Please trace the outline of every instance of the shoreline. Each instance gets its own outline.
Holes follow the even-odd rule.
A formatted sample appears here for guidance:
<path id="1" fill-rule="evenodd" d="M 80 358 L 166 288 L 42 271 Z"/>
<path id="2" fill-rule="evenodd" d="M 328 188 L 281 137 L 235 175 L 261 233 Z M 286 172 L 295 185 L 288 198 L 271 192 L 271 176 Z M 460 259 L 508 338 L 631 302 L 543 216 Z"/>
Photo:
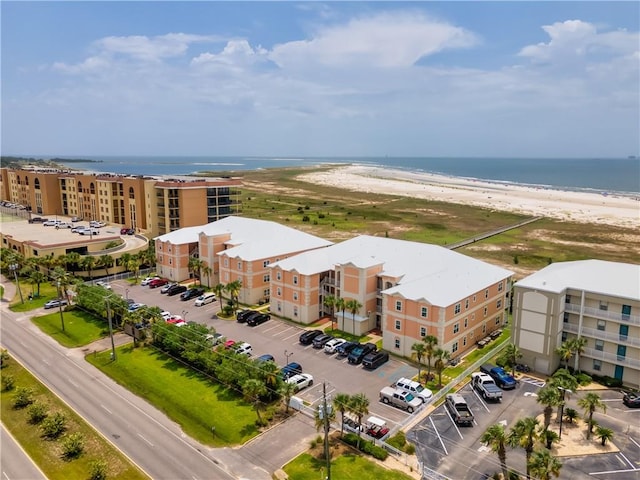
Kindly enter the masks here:
<path id="1" fill-rule="evenodd" d="M 360 165 L 350 165 L 334 168 L 325 172 L 316 172 L 301 174 L 296 178 L 302 181 L 354 191 L 370 193 L 380 193 L 474 206 L 533 216 L 540 216 L 581 223 L 596 223 L 628 228 L 637 228 L 640 223 L 640 196 L 632 196 L 617 192 L 600 193 L 570 190 L 467 178 L 413 171 Z"/>

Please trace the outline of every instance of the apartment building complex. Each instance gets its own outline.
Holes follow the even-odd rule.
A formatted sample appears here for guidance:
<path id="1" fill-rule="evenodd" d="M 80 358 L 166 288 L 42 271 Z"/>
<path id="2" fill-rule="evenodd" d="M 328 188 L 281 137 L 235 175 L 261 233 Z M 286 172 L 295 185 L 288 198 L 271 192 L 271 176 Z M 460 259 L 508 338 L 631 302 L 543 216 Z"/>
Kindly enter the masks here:
<path id="1" fill-rule="evenodd" d="M 595 260 L 555 263 L 514 284 L 513 339 L 523 354 L 523 361 L 533 366 L 536 371 L 551 375 L 560 365 L 560 359 L 555 350 L 567 339 L 578 337 L 586 338 L 587 343 L 583 353 L 573 359 L 580 362 L 570 365 L 587 373 L 613 377 L 636 388 L 640 386 L 640 265 Z"/>
<path id="2" fill-rule="evenodd" d="M 361 306 L 356 312 L 336 311 L 339 329 L 359 335 L 377 327 L 383 334 L 383 348 L 402 356 L 410 356 L 412 345 L 426 335 L 436 336 L 439 346 L 451 352 L 452 357 L 458 356 L 473 348 L 475 342 L 504 325 L 512 272 L 434 245 L 370 236 L 360 236 L 325 248 L 311 251 L 294 256 L 271 265 L 271 295 L 270 304 L 272 313 L 307 324 L 331 313 L 323 300 L 329 295 L 346 300 L 356 300 Z"/>
<path id="3" fill-rule="evenodd" d="M 0 168 L 0 199 L 30 207 L 33 214 L 42 215 L 62 215 L 80 218 L 84 220 L 98 220 L 127 227 L 153 235 L 160 235 L 185 227 L 203 224 L 240 213 L 241 208 L 240 195 L 241 180 L 228 178 L 204 178 L 186 177 L 170 178 L 75 172 L 52 169 L 35 168 L 21 169 Z"/>
<path id="4" fill-rule="evenodd" d="M 201 276 L 203 283 L 211 286 L 221 283 L 226 284 L 240 280 L 239 302 L 247 304 L 254 304 L 268 301 L 270 294 L 270 264 L 305 251 L 330 246 L 332 242 L 274 222 L 232 216 L 209 224 L 180 229 L 155 238 L 157 265 L 157 273 L 172 280 L 179 281 L 189 278 L 194 273 L 189 271 L 189 259 L 193 257 L 198 258 L 211 270 L 210 274 Z"/>

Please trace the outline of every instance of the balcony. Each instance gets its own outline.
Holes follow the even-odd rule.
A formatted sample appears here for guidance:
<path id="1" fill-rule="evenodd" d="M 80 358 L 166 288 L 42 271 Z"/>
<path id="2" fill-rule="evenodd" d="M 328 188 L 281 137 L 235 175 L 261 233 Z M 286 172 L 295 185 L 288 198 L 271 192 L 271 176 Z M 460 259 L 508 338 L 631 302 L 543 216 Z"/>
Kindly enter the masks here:
<path id="1" fill-rule="evenodd" d="M 597 308 L 587 307 L 582 308 L 583 315 L 596 318 L 614 321 L 627 324 L 640 326 L 640 316 L 636 315 L 624 315 L 621 313 L 617 313 L 607 310 L 602 310 Z M 569 303 L 565 303 L 564 310 L 569 313 L 580 314 L 581 312 L 580 305 Z"/>
<path id="2" fill-rule="evenodd" d="M 601 339 L 613 343 L 627 345 L 640 348 L 640 338 L 632 335 L 621 335 L 617 333 L 583 327 L 581 333 L 582 336 L 584 336 L 596 339 Z M 571 323 L 563 323 L 563 331 L 576 334 L 578 333 L 578 325 Z"/>
<path id="3" fill-rule="evenodd" d="M 612 364 L 623 366 L 625 366 L 636 369 L 640 369 L 640 361 L 636 358 L 631 358 L 628 356 L 619 356 L 615 354 L 597 350 L 590 348 L 585 348 L 582 357 L 586 357 L 596 359 Z"/>

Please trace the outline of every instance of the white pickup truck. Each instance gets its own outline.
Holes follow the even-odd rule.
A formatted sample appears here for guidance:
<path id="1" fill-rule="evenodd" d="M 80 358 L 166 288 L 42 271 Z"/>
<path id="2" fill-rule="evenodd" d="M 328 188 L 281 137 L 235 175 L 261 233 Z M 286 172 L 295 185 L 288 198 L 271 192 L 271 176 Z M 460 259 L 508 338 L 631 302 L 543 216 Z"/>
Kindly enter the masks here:
<path id="1" fill-rule="evenodd" d="M 502 390 L 497 386 L 492 377 L 485 373 L 476 372 L 472 374 L 472 379 L 471 384 L 482 396 L 485 400 L 502 401 Z"/>
<path id="2" fill-rule="evenodd" d="M 418 398 L 414 397 L 412 393 L 391 387 L 384 387 L 380 392 L 380 399 L 383 403 L 392 405 L 405 410 L 410 413 L 412 413 L 420 407 L 423 402 Z"/>

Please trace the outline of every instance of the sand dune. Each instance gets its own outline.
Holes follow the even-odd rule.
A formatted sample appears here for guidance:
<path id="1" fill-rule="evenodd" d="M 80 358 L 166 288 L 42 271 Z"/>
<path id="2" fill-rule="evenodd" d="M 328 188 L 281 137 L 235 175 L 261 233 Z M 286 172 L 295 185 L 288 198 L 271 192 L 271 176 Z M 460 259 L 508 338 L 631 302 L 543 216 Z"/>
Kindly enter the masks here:
<path id="1" fill-rule="evenodd" d="M 355 165 L 335 168 L 329 171 L 299 175 L 300 180 L 361 192 L 375 192 L 470 205 L 536 216 L 542 216 L 584 223 L 594 223 L 637 228 L 640 223 L 640 195 L 635 198 L 610 194 L 578 192 L 472 180 L 463 178 Z"/>

